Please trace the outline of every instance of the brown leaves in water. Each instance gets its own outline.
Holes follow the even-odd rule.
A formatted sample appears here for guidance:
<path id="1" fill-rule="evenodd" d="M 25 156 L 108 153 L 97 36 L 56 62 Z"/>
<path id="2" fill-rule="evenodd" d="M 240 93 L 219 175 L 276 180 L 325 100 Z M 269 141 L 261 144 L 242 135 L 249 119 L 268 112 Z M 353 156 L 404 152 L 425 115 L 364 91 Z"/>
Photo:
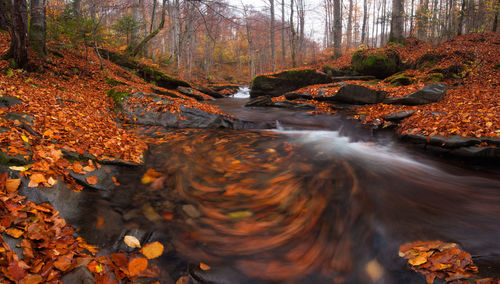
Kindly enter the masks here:
<path id="1" fill-rule="evenodd" d="M 446 281 L 461 280 L 472 278 L 478 271 L 477 267 L 474 265 L 470 254 L 460 249 L 458 245 L 454 243 L 447 243 L 439 241 L 427 241 L 425 242 L 415 242 L 402 245 L 399 250 L 399 256 L 406 258 L 412 269 L 417 272 L 425 275 L 427 283 L 432 284 L 435 278 L 445 278 Z"/>

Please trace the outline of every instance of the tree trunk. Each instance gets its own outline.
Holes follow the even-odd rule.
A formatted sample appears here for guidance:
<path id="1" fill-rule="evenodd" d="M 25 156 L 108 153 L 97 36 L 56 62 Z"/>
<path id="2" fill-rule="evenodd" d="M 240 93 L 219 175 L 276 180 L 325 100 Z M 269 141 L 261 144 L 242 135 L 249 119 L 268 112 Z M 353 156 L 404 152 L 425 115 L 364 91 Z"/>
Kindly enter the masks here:
<path id="1" fill-rule="evenodd" d="M 136 26 L 136 27 L 131 33 L 129 50 L 133 50 L 138 44 L 139 40 L 139 28 L 136 28 L 139 27 L 140 25 L 140 5 L 142 0 L 134 0 L 132 5 L 132 18 Z"/>
<path id="2" fill-rule="evenodd" d="M 31 0 L 30 11 L 31 18 L 30 22 L 29 39 L 31 49 L 36 52 L 39 57 L 44 57 L 47 55 L 46 44 L 46 19 L 45 0 Z"/>
<path id="3" fill-rule="evenodd" d="M 270 29 L 270 34 L 271 40 L 270 38 L 271 48 L 271 56 L 272 72 L 276 71 L 276 63 L 275 44 L 275 17 L 274 0 L 269 0 L 270 2 L 270 12 L 271 16 Z"/>
<path id="4" fill-rule="evenodd" d="M 363 20 L 362 27 L 361 40 L 361 44 L 365 44 L 366 38 L 367 25 L 368 13 L 368 5 L 367 0 L 364 0 L 363 7 Z"/>
<path id="5" fill-rule="evenodd" d="M 461 9 L 459 12 L 458 22 L 457 27 L 457 35 L 461 35 L 463 31 L 463 26 L 464 18 L 465 14 L 466 0 L 462 0 L 462 4 Z"/>
<path id="6" fill-rule="evenodd" d="M 346 52 L 348 51 L 351 46 L 352 38 L 352 25 L 353 7 L 353 0 L 349 0 L 349 7 L 348 18 L 347 27 L 346 46 Z"/>
<path id="7" fill-rule="evenodd" d="M 403 26 L 404 12 L 403 8 L 404 4 L 404 0 L 393 0 L 392 10 L 391 23 L 391 28 L 389 38 L 389 42 L 404 43 Z"/>
<path id="8" fill-rule="evenodd" d="M 73 0 L 72 5 L 73 10 L 73 14 L 75 18 L 80 18 L 81 16 L 81 0 Z"/>
<path id="9" fill-rule="evenodd" d="M 131 53 L 131 55 L 135 56 L 142 50 L 143 50 L 147 43 L 158 34 L 161 29 L 163 29 L 165 22 L 166 2 L 166 0 L 163 0 L 162 7 L 161 21 L 158 27 L 152 32 L 143 39 L 139 44 L 134 47 Z"/>
<path id="10" fill-rule="evenodd" d="M 282 48 L 281 52 L 282 62 L 282 67 L 285 68 L 286 66 L 286 57 L 285 38 L 285 0 L 282 0 L 281 5 L 281 22 L 282 20 L 281 27 L 281 42 Z"/>
<path id="11" fill-rule="evenodd" d="M 290 17 L 291 41 L 291 51 L 292 67 L 295 68 L 296 66 L 296 33 L 293 20 L 294 16 L 294 0 L 291 0 L 291 10 Z"/>
<path id="12" fill-rule="evenodd" d="M 11 0 L 10 4 L 11 12 L 11 42 L 10 49 L 7 56 L 10 58 L 13 58 L 16 65 L 16 68 L 20 68 L 30 70 L 28 43 L 28 16 L 27 5 L 26 0 Z"/>
<path id="13" fill-rule="evenodd" d="M 496 10 L 494 18 L 493 23 L 492 31 L 495 32 L 497 31 L 498 21 L 498 19 L 500 11 L 500 0 L 498 0 L 497 5 L 496 3 L 495 10 Z"/>
<path id="14" fill-rule="evenodd" d="M 334 4 L 334 33 L 333 37 L 334 43 L 334 57 L 340 57 L 342 54 L 341 50 L 342 32 L 342 25 L 341 10 L 340 12 L 341 6 L 341 0 L 333 0 Z"/>
<path id="15" fill-rule="evenodd" d="M 9 12 L 8 14 L 9 9 L 9 5 L 8 0 L 0 0 L 0 30 L 9 30 L 10 25 Z"/>

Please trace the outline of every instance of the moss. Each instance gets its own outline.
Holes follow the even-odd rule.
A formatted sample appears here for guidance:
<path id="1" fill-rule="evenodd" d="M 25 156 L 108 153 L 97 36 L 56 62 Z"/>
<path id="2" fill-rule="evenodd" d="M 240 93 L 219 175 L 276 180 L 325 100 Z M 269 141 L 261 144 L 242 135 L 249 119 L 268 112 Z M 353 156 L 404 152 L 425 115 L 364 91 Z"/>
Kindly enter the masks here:
<path id="1" fill-rule="evenodd" d="M 352 71 L 350 67 L 351 66 L 340 68 L 335 68 L 328 64 L 327 64 L 322 67 L 322 71 L 326 74 L 330 76 L 339 76 L 352 75 Z"/>
<path id="2" fill-rule="evenodd" d="M 441 73 L 432 73 L 425 77 L 424 82 L 442 82 L 444 78 L 444 75 Z"/>
<path id="3" fill-rule="evenodd" d="M 120 81 L 110 77 L 107 77 L 106 79 L 106 83 L 111 86 L 126 85 L 126 83 Z"/>
<path id="4" fill-rule="evenodd" d="M 120 91 L 115 90 L 117 89 L 111 89 L 107 91 L 107 95 L 112 98 L 115 103 L 117 106 L 121 104 L 120 103 L 130 95 L 128 92 Z"/>
<path id="5" fill-rule="evenodd" d="M 494 67 L 494 69 L 500 69 L 500 64 L 495 64 Z"/>
<path id="6" fill-rule="evenodd" d="M 351 64 L 354 71 L 364 75 L 370 75 L 375 76 L 378 78 L 385 78 L 399 71 L 400 60 L 398 55 L 395 51 L 391 50 L 382 50 L 368 53 L 366 50 L 359 50 L 354 53 L 351 60 Z"/>
<path id="7" fill-rule="evenodd" d="M 414 68 L 417 69 L 424 70 L 428 68 L 432 68 L 434 66 L 445 57 L 444 55 L 440 54 L 430 53 L 426 53 L 420 57 L 415 61 L 415 65 Z"/>
<path id="8" fill-rule="evenodd" d="M 384 80 L 384 82 L 389 83 L 391 84 L 389 85 L 396 87 L 400 86 L 404 86 L 409 85 L 413 83 L 413 78 L 412 80 L 411 76 L 406 75 L 403 73 L 398 73 L 392 76 L 391 76 Z"/>

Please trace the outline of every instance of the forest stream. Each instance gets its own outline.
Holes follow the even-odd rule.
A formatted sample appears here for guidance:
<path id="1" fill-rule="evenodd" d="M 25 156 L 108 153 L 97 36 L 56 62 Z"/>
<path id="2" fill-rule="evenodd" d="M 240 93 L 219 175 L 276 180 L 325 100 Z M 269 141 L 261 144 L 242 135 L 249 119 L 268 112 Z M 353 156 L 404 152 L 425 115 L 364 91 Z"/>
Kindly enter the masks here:
<path id="1" fill-rule="evenodd" d="M 409 150 L 388 135 L 376 134 L 354 122 L 336 115 L 314 116 L 308 113 L 278 109 L 243 108 L 248 90 L 243 89 L 234 97 L 213 101 L 221 110 L 246 120 L 278 122 L 278 130 L 170 130 L 147 127 L 137 129 L 141 134 L 164 142 L 151 145 L 144 169 L 123 169 L 118 180 L 122 184 L 106 199 L 89 198 L 89 211 L 82 214 L 81 234 L 90 241 L 113 250 L 123 248 L 123 244 L 108 245 L 112 241 L 123 237 L 123 227 L 130 232 L 143 232 L 143 240 L 161 240 L 166 246 L 166 251 L 159 261 L 164 283 L 172 283 L 188 270 L 192 278 L 203 283 L 425 283 L 425 278 L 409 269 L 406 260 L 398 256 L 399 245 L 421 240 L 438 240 L 456 243 L 471 255 L 482 277 L 500 277 L 500 182 L 497 168 L 489 166 L 488 171 L 461 167 Z M 163 175 L 150 183 L 140 181 L 149 168 Z M 100 218 L 115 225 L 96 231 L 94 221 Z M 210 269 L 199 268 L 200 263 L 206 264 Z"/>

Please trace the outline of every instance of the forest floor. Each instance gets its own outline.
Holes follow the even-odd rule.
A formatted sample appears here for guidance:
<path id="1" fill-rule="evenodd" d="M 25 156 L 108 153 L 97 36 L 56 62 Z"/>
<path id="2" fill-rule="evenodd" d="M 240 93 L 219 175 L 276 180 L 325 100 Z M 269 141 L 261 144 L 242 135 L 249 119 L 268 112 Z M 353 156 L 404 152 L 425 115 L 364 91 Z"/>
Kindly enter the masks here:
<path id="1" fill-rule="evenodd" d="M 120 91 L 151 92 L 152 85 L 133 74 L 105 60 L 103 72 L 100 68 L 99 60 L 93 51 L 62 49 L 55 45 L 49 45 L 49 55 L 43 62 L 35 60 L 39 71 L 30 73 L 10 68 L 9 61 L 0 60 L 0 101 L 3 106 L 0 110 L 0 150 L 2 155 L 15 156 L 21 160 L 29 161 L 29 165 L 11 166 L 10 170 L 19 171 L 20 178 L 0 174 L 0 282 L 41 283 L 58 282 L 64 274 L 81 266 L 87 266 L 99 283 L 113 283 L 124 278 L 132 281 L 140 277 L 155 277 L 160 272 L 147 260 L 155 258 L 163 251 L 163 246 L 154 243 L 144 246 L 140 252 L 130 254 L 122 253 L 96 257 L 97 248 L 89 245 L 81 238 L 74 237 L 74 231 L 51 205 L 46 204 L 36 205 L 17 192 L 22 178 L 29 179 L 29 187 L 52 187 L 62 180 L 76 191 L 84 189 L 69 174 L 70 170 L 79 173 L 90 172 L 101 166 L 95 160 L 117 160 L 142 164 L 147 141 L 121 127 L 115 108 L 115 101 L 105 93 L 112 88 Z M 416 42 L 399 50 L 403 60 L 410 63 L 431 50 L 444 55 L 438 67 L 442 69 L 467 61 L 467 67 L 460 78 L 447 78 L 444 82 L 453 87 L 442 102 L 423 106 L 398 106 L 381 104 L 362 107 L 360 113 L 365 123 L 371 123 L 382 116 L 400 110 L 415 110 L 416 115 L 406 119 L 399 131 L 405 132 L 447 136 L 453 134 L 474 137 L 497 137 L 500 133 L 500 107 L 498 98 L 500 77 L 499 60 L 500 34 L 495 34 L 463 36 L 434 48 L 425 43 Z M 423 86 L 425 77 L 433 71 L 425 69 L 410 71 L 415 81 L 412 85 L 401 87 L 392 87 L 382 82 L 369 87 L 382 89 L 395 97 L 407 94 Z M 218 108 L 198 101 L 174 91 L 179 96 L 169 108 L 174 113 L 182 104 L 212 113 L 223 114 Z M 5 235 L 20 240 L 22 259 L 4 239 Z M 9 47 L 8 35 L 0 33 L 0 55 L 5 54 Z M 67 152 L 95 157 L 96 159 L 72 160 L 65 156 Z M 21 100 L 11 106 L 3 102 L 6 95 Z M 126 85 L 110 86 L 109 78 L 125 81 Z M 306 88 L 310 93 L 325 86 L 312 86 Z M 342 58 L 332 64 L 346 64 L 346 58 Z M 469 60 L 465 57 L 471 53 L 476 54 L 475 60 Z M 320 109 L 328 112 L 333 112 L 322 104 Z M 88 184 L 97 183 L 92 179 L 87 179 Z"/>

